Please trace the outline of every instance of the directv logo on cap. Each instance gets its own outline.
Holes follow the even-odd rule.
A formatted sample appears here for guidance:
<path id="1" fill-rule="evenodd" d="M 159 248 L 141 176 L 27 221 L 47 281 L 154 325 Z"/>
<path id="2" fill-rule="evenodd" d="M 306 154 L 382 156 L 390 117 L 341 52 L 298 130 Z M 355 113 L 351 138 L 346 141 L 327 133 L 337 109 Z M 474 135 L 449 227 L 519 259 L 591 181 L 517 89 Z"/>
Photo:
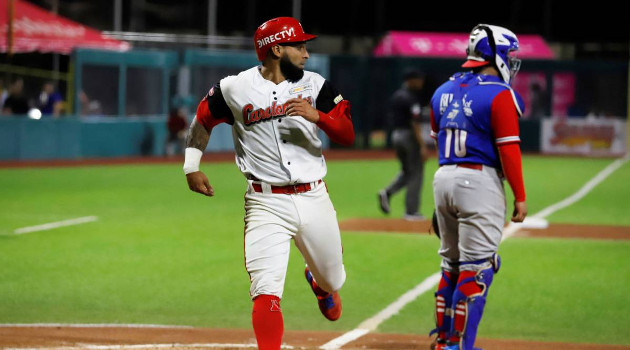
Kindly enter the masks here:
<path id="1" fill-rule="evenodd" d="M 258 40 L 257 39 L 258 48 L 262 48 L 264 46 L 268 44 L 270 44 L 276 41 L 279 41 L 288 37 L 295 36 L 295 28 L 291 28 L 287 30 L 282 30 L 282 31 L 275 34 L 270 35 L 262 39 Z"/>

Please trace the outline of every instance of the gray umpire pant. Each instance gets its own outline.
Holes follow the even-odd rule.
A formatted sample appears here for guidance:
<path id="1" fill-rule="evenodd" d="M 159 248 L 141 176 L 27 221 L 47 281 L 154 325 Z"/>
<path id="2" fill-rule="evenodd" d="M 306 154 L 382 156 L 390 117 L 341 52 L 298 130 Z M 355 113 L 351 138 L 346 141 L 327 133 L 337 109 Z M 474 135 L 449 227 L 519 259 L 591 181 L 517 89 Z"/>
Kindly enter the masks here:
<path id="1" fill-rule="evenodd" d="M 406 186 L 405 208 L 406 214 L 411 215 L 419 214 L 420 204 L 420 196 L 422 188 L 424 165 L 420 153 L 420 147 L 412 129 L 395 129 L 392 134 L 392 142 L 399 160 L 401 164 L 402 168 L 396 177 L 386 188 L 387 193 L 391 196 Z"/>

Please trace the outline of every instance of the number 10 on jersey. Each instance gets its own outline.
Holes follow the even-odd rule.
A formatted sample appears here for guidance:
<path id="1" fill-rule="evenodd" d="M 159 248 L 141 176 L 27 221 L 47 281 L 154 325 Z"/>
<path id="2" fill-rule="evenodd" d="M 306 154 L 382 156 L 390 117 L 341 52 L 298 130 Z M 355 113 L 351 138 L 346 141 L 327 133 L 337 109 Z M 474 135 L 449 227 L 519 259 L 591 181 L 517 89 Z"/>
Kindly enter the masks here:
<path id="1" fill-rule="evenodd" d="M 463 130 L 450 128 L 445 129 L 446 134 L 444 156 L 446 158 L 450 158 L 451 154 L 451 145 L 454 141 L 454 152 L 456 157 L 466 157 L 466 143 L 467 131 Z"/>

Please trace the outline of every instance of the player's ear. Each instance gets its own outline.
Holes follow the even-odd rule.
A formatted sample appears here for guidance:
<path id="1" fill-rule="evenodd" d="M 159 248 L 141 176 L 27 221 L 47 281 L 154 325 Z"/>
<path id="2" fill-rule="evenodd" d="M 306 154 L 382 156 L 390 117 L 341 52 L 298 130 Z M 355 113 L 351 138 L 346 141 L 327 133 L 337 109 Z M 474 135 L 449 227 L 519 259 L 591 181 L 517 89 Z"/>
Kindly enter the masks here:
<path id="1" fill-rule="evenodd" d="M 281 46 L 279 45 L 274 45 L 269 49 L 269 53 L 273 54 L 273 57 L 276 58 L 280 58 L 281 56 Z"/>

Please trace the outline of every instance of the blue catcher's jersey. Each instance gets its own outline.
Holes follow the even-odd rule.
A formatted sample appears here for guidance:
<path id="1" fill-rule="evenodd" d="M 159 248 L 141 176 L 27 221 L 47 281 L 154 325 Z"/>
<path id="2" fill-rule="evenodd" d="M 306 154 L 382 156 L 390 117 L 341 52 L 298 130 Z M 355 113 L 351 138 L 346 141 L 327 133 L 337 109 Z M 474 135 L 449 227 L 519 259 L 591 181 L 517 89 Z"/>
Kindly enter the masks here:
<path id="1" fill-rule="evenodd" d="M 513 97 L 518 114 L 521 115 L 524 107 L 522 100 L 518 94 L 514 91 L 497 76 L 475 74 L 469 72 L 455 74 L 445 83 L 437 89 L 431 100 L 435 124 L 439 129 L 437 136 L 440 165 L 462 163 L 473 163 L 482 164 L 497 168 L 501 166 L 495 144 L 495 138 L 491 129 L 491 109 L 494 98 L 500 93 L 506 90 L 510 91 Z"/>

